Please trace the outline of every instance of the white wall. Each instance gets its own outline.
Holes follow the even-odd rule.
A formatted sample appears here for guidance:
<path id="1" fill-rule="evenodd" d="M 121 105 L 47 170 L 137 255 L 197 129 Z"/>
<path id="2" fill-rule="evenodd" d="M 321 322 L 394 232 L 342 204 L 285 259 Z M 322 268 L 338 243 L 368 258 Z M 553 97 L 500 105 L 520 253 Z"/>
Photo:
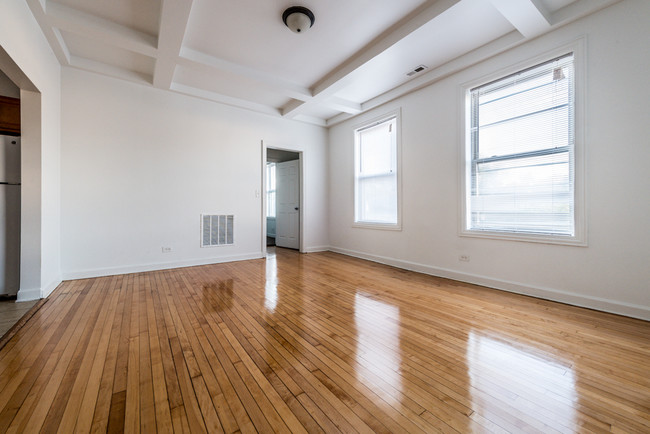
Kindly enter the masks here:
<path id="1" fill-rule="evenodd" d="M 20 98 L 20 90 L 0 69 L 0 96 L 3 96 L 15 98 Z"/>
<path id="2" fill-rule="evenodd" d="M 304 242 L 307 249 L 328 245 L 327 228 L 327 133 L 323 128 L 258 114 L 222 105 L 80 71 L 64 67 L 62 75 L 62 266 L 64 277 L 71 278 L 260 257 L 262 250 L 262 140 L 269 145 L 293 148 L 303 151 L 305 170 Z M 200 249 L 200 213 L 231 213 L 235 215 L 235 245 Z M 172 247 L 172 253 L 161 253 L 162 246 Z"/>
<path id="3" fill-rule="evenodd" d="M 647 168 L 650 157 L 650 141 L 647 129 L 650 123 L 648 75 L 650 71 L 650 34 L 648 27 L 650 4 L 647 0 L 628 0 L 468 69 L 330 129 L 330 241 L 333 250 L 428 273 L 614 312 L 650 319 L 650 185 Z M 586 123 L 585 127 L 588 248 L 460 237 L 458 231 L 460 193 L 458 184 L 459 112 L 459 89 L 461 84 L 537 56 L 587 35 Z M 403 230 L 399 232 L 353 228 L 353 126 L 364 120 L 398 108 L 402 109 Z M 458 262 L 459 254 L 470 255 L 470 263 Z"/>
<path id="4" fill-rule="evenodd" d="M 60 67 L 36 21 L 24 0 L 2 0 L 0 4 L 0 68 L 21 90 L 22 164 L 21 187 L 21 286 L 18 296 L 19 301 L 47 296 L 60 282 L 60 168 L 59 164 L 60 146 Z"/>

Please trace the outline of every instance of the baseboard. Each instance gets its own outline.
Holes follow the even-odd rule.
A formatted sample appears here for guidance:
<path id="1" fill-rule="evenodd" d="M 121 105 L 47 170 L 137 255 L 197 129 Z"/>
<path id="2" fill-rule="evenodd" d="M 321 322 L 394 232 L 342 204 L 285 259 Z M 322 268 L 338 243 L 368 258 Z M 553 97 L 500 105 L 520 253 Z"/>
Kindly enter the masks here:
<path id="1" fill-rule="evenodd" d="M 308 247 L 303 250 L 303 253 L 312 253 L 328 251 L 330 250 L 330 247 L 328 246 L 314 246 L 312 247 Z"/>
<path id="2" fill-rule="evenodd" d="M 63 273 L 63 280 L 72 280 L 97 277 L 153 271 L 204 265 L 264 258 L 261 252 L 253 253 L 238 255 L 196 259 L 192 260 L 171 262 L 118 267 L 113 267 L 76 271 L 71 271 Z"/>
<path id="3" fill-rule="evenodd" d="M 47 298 L 58 286 L 62 281 L 61 279 L 56 279 L 42 289 L 41 294 L 41 298 Z"/>
<path id="4" fill-rule="evenodd" d="M 491 278 L 473 274 L 460 272 L 448 269 L 435 267 L 423 264 L 334 247 L 329 247 L 330 251 L 408 270 L 483 286 L 515 293 L 597 310 L 650 321 L 650 307 L 639 306 L 604 298 L 588 296 L 549 288 L 538 287 L 516 282 Z"/>
<path id="5" fill-rule="evenodd" d="M 42 294 L 41 288 L 35 288 L 31 289 L 22 289 L 18 291 L 17 296 L 17 302 L 37 300 L 41 298 L 41 292 Z"/>

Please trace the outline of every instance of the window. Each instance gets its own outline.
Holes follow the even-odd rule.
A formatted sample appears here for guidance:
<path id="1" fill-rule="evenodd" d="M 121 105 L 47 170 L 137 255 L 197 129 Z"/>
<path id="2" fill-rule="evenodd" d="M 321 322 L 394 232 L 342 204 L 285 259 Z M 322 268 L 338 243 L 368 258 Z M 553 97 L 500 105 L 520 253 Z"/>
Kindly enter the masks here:
<path id="1" fill-rule="evenodd" d="M 397 132 L 398 116 L 395 114 L 363 126 L 355 130 L 355 224 L 361 226 L 368 226 L 391 229 L 399 229 L 398 204 L 398 153 Z"/>
<path id="2" fill-rule="evenodd" d="M 515 237 L 549 240 L 576 240 L 575 136 L 574 55 L 570 53 L 485 84 L 467 90 L 467 101 L 465 169 L 465 193 L 464 232 L 468 234 L 515 235 Z"/>
<path id="3" fill-rule="evenodd" d="M 266 183 L 267 189 L 266 193 L 267 195 L 267 202 L 266 200 L 267 208 L 266 212 L 267 217 L 271 217 L 275 218 L 276 216 L 276 163 L 267 163 L 266 167 L 267 185 Z"/>

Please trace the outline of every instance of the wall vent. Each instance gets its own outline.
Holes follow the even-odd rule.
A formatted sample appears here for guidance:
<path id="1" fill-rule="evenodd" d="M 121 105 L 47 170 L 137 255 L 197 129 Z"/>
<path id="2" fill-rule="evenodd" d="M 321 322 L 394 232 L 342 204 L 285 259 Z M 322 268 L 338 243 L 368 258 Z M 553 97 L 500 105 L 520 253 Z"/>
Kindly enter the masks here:
<path id="1" fill-rule="evenodd" d="M 423 65 L 419 65 L 411 71 L 406 74 L 409 77 L 421 72 L 428 68 L 427 66 Z"/>
<path id="2" fill-rule="evenodd" d="M 201 247 L 206 247 L 226 245 L 230 245 L 234 244 L 233 236 L 234 232 L 234 215 L 213 215 L 201 214 L 201 232 L 202 236 Z"/>

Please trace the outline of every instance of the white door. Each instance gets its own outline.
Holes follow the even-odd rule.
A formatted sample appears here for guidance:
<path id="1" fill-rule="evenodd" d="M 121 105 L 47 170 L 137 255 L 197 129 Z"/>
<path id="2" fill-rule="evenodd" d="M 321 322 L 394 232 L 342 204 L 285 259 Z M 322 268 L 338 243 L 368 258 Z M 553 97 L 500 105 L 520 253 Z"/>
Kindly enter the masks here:
<path id="1" fill-rule="evenodd" d="M 276 245 L 281 247 L 300 249 L 300 238 L 299 202 L 300 194 L 299 189 L 300 169 L 299 160 L 295 160 L 276 164 Z"/>

